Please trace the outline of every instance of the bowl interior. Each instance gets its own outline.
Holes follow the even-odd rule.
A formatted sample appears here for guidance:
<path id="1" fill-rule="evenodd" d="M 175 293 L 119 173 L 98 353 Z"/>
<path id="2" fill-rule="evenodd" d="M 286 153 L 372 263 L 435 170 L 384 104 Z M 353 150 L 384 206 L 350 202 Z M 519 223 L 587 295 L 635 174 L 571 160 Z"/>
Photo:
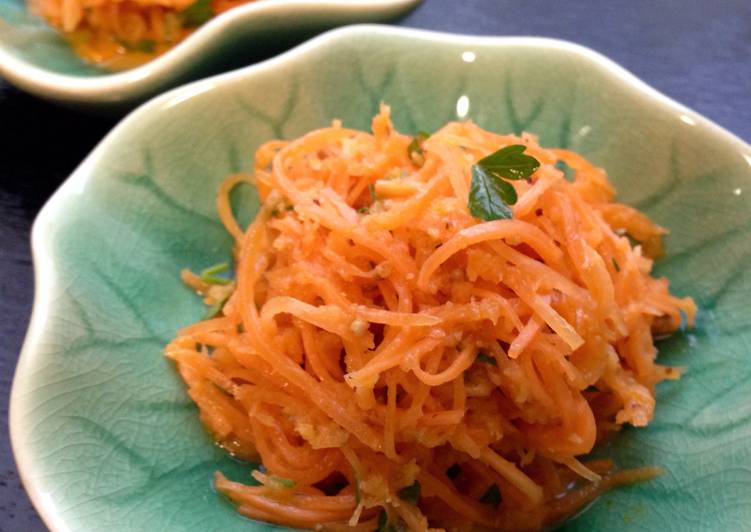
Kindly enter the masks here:
<path id="1" fill-rule="evenodd" d="M 249 466 L 231 460 L 212 445 L 162 348 L 179 328 L 200 319 L 203 305 L 178 279 L 181 267 L 198 269 L 229 258 L 231 242 L 218 222 L 214 207 L 216 186 L 229 173 L 251 168 L 255 147 L 271 138 L 292 138 L 339 117 L 348 127 L 367 128 L 381 101 L 391 104 L 395 124 L 401 131 L 434 130 L 450 120 L 469 118 L 490 130 L 536 133 L 544 145 L 572 148 L 606 168 L 622 200 L 642 209 L 670 231 L 667 258 L 658 263 L 657 274 L 669 276 L 674 293 L 694 296 L 701 309 L 697 328 L 659 343 L 662 362 L 689 368 L 682 380 L 659 385 L 656 418 L 647 429 L 626 429 L 604 452 L 623 466 L 662 465 L 667 474 L 651 482 L 612 491 L 565 527 L 572 530 L 629 528 L 679 530 L 740 528 L 750 521 L 751 455 L 751 362 L 748 358 L 751 319 L 745 309 L 751 293 L 751 273 L 747 265 L 751 247 L 751 149 L 692 113 L 649 91 L 611 65 L 578 48 L 542 40 L 455 38 L 389 29 L 359 28 L 337 31 L 269 63 L 181 88 L 148 104 L 126 119 L 94 152 L 40 214 L 34 233 L 38 287 L 35 313 L 15 381 L 12 408 L 13 445 L 28 489 L 47 522 L 58 530 L 267 530 L 275 527 L 244 520 L 211 489 L 212 471 L 221 470 L 231 478 L 249 480 Z M 255 191 L 242 191 L 246 218 L 258 207 Z"/>

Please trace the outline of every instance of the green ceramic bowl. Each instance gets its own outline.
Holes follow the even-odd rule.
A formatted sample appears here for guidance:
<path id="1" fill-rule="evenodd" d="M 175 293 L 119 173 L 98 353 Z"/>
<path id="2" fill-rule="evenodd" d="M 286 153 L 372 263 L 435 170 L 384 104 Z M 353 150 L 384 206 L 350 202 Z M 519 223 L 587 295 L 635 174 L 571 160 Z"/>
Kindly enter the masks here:
<path id="1" fill-rule="evenodd" d="M 217 185 L 228 173 L 251 168 L 254 149 L 269 138 L 292 138 L 340 117 L 347 126 L 366 129 L 381 100 L 391 104 L 396 125 L 403 131 L 433 130 L 450 120 L 467 117 L 494 131 L 536 132 L 544 145 L 573 148 L 608 170 L 622 200 L 636 206 L 670 229 L 668 257 L 659 263 L 656 273 L 669 276 L 674 292 L 694 296 L 700 308 L 697 330 L 660 343 L 661 361 L 689 368 L 682 380 L 660 384 L 655 421 L 646 429 L 626 429 L 605 452 L 623 466 L 662 465 L 667 474 L 650 482 L 612 491 L 565 527 L 571 530 L 740 530 L 751 524 L 751 318 L 748 311 L 751 289 L 751 148 L 724 130 L 651 89 L 612 62 L 585 48 L 557 41 L 531 38 L 477 38 L 363 25 L 333 31 L 268 62 L 179 88 L 139 108 L 112 131 L 44 207 L 33 229 L 33 246 L 37 282 L 34 312 L 16 374 L 11 403 L 12 442 L 23 481 L 45 522 L 55 531 L 268 530 L 275 528 L 243 519 L 211 489 L 212 472 L 219 469 L 232 478 L 248 480 L 248 466 L 230 460 L 212 444 L 163 349 L 177 329 L 201 318 L 203 307 L 177 276 L 182 267 L 201 268 L 229 257 L 231 243 L 218 221 L 213 202 Z M 246 190 L 247 218 L 252 215 L 257 198 Z"/>
<path id="2" fill-rule="evenodd" d="M 168 52 L 144 65 L 127 71 L 115 73 L 89 65 L 75 54 L 64 38 L 40 18 L 31 14 L 27 7 L 29 0 L 0 0 L 0 75 L 24 90 L 49 100 L 78 107 L 117 112 L 129 108 L 151 96 L 182 83 L 249 64 L 284 50 L 324 30 L 345 24 L 391 20 L 418 4 L 420 0 L 259 0 L 237 7 L 214 18 Z"/>

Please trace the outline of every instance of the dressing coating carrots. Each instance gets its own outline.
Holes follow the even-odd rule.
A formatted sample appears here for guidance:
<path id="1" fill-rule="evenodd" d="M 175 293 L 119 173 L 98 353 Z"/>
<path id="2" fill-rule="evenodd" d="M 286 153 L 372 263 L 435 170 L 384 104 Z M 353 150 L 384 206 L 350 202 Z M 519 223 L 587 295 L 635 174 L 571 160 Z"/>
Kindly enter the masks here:
<path id="1" fill-rule="evenodd" d="M 253 175 L 232 175 L 221 188 L 217 202 L 221 219 L 235 239 L 236 278 L 220 316 L 183 329 L 167 348 L 214 439 L 234 455 L 263 462 L 267 473 L 254 473 L 258 486 L 230 481 L 217 472 L 216 485 L 248 517 L 296 527 L 372 531 L 385 521 L 411 530 L 456 529 L 534 530 L 554 524 L 575 513 L 607 488 L 659 475 L 657 467 L 617 472 L 611 461 L 581 461 L 598 442 L 624 425 L 647 426 L 654 412 L 656 384 L 680 376 L 680 369 L 657 365 L 654 338 L 695 322 L 694 301 L 670 294 L 667 280 L 651 277 L 652 259 L 626 236 L 649 244 L 650 253 L 658 252 L 662 229 L 636 210 L 616 203 L 605 172 L 573 152 L 541 148 L 533 135 L 497 135 L 468 122 L 449 123 L 422 143 L 420 159 L 409 155 L 410 138 L 395 131 L 385 104 L 372 122 L 372 133 L 345 129 L 338 122 L 289 142 L 275 140 L 258 149 Z M 472 163 L 509 144 L 522 144 L 541 164 L 529 180 L 513 181 L 518 196 L 513 219 L 486 222 L 472 217 L 467 208 Z M 243 182 L 256 185 L 263 202 L 254 222 L 243 231 L 232 216 L 230 191 Z M 577 174 L 571 183 L 555 166 L 564 160 Z M 407 497 L 402 490 L 419 485 L 419 499 Z M 194 288 L 207 292 L 195 276 L 184 275 Z"/>

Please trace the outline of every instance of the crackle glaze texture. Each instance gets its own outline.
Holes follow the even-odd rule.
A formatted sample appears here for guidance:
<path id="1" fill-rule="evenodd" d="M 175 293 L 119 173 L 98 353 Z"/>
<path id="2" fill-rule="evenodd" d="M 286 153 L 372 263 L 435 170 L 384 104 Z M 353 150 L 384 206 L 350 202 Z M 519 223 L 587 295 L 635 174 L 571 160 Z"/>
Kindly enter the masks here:
<path id="1" fill-rule="evenodd" d="M 102 143 L 41 212 L 33 233 L 38 294 L 33 320 L 16 377 L 12 400 L 12 439 L 26 485 L 47 523 L 57 530 L 119 531 L 164 530 L 270 530 L 277 527 L 244 520 L 211 487 L 212 472 L 218 469 L 234 479 L 249 480 L 249 467 L 227 458 L 208 438 L 171 364 L 161 351 L 177 329 L 201 318 L 203 306 L 178 280 L 181 267 L 201 268 L 229 258 L 231 242 L 217 220 L 214 204 L 216 186 L 228 173 L 251 169 L 254 148 L 270 138 L 292 138 L 339 117 L 347 127 L 366 128 L 382 100 L 391 105 L 395 125 L 404 132 L 431 131 L 462 114 L 490 130 L 536 133 L 544 145 L 572 148 L 606 168 L 622 200 L 643 210 L 668 229 L 668 256 L 657 264 L 656 274 L 669 276 L 673 292 L 694 297 L 700 309 L 697 329 L 658 343 L 661 362 L 688 368 L 682 380 L 660 384 L 655 421 L 646 429 L 626 429 L 601 454 L 614 457 L 620 466 L 662 465 L 667 473 L 654 481 L 610 492 L 563 528 L 570 530 L 741 530 L 751 522 L 751 359 L 751 318 L 747 310 L 751 294 L 751 150 L 747 145 L 649 90 L 612 65 L 584 50 L 543 40 L 448 38 L 435 34 L 363 27 L 336 32 L 270 63 L 172 91 L 131 115 Z M 248 221 L 257 207 L 257 195 L 247 188 L 237 198 Z"/>

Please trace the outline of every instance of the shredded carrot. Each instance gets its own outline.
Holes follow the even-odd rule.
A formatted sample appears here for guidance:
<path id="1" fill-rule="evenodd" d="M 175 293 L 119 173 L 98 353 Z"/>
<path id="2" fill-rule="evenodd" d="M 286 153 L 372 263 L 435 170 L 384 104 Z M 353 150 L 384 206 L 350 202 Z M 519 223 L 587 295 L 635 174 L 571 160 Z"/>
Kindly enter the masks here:
<path id="1" fill-rule="evenodd" d="M 235 240 L 236 278 L 218 297 L 206 297 L 212 287 L 188 271 L 182 273 L 185 282 L 210 302 L 226 301 L 219 316 L 182 329 L 165 351 L 175 361 L 208 430 L 224 448 L 240 457 L 262 461 L 267 472 L 253 474 L 260 487 L 231 481 L 217 473 L 216 485 L 246 516 L 283 525 L 328 530 L 374 530 L 385 520 L 410 530 L 491 528 L 517 530 L 549 527 L 572 515 L 606 489 L 657 476 L 657 468 L 616 471 L 611 461 L 582 462 L 599 439 L 627 424 L 644 427 L 652 420 L 657 382 L 680 377 L 681 369 L 657 365 L 654 338 L 694 324 L 696 307 L 691 299 L 672 296 L 666 280 L 651 277 L 651 259 L 665 230 L 634 209 L 616 203 L 606 174 L 572 151 L 543 149 L 532 135 L 496 135 L 468 122 L 450 123 L 422 143 L 421 157 L 410 157 L 410 138 L 392 128 L 389 108 L 383 105 L 372 126 L 372 134 L 342 128 L 339 122 L 289 142 L 274 140 L 258 149 L 254 175 L 230 175 L 218 191 L 219 217 Z M 467 205 L 473 162 L 509 144 L 523 144 L 541 164 L 528 181 L 513 181 L 518 196 L 513 219 L 486 222 L 470 216 Z M 241 183 L 255 184 L 264 203 L 254 222 L 245 230 L 235 221 L 228 195 Z M 574 182 L 568 182 L 554 164 L 562 159 L 576 172 Z M 486 498 L 495 489 L 500 500 Z"/>

